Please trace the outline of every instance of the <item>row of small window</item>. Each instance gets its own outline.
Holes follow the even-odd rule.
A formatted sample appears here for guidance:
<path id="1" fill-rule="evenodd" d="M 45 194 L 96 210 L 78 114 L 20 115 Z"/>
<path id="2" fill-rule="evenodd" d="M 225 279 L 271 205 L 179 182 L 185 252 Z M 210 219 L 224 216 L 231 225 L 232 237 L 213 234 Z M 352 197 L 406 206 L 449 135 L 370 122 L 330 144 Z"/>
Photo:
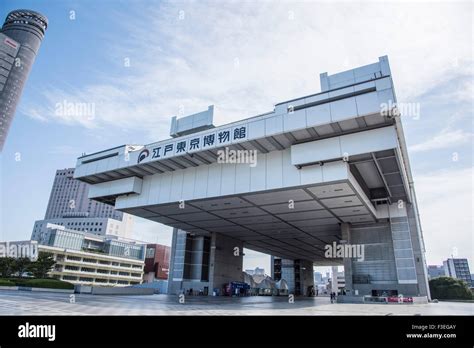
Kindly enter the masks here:
<path id="1" fill-rule="evenodd" d="M 90 258 L 83 258 L 75 256 L 69 255 L 68 254 L 67 259 L 68 260 L 75 261 L 79 261 L 96 264 L 98 260 Z M 142 267 L 139 265 L 134 265 L 126 263 L 111 262 L 112 267 L 113 266 L 118 266 L 128 268 L 134 268 L 139 269 Z M 99 260 L 99 263 L 102 264 L 106 265 L 110 265 L 110 262 L 106 261 Z"/>
<path id="2" fill-rule="evenodd" d="M 104 224 L 101 222 L 86 222 L 69 222 L 65 225 L 64 223 L 58 223 L 59 225 L 64 226 L 83 226 L 81 225 L 88 226 L 101 226 Z M 42 225 L 41 223 L 39 227 L 42 227 Z M 118 228 L 118 225 L 115 227 Z M 38 227 L 38 225 L 35 226 Z"/>
<path id="3" fill-rule="evenodd" d="M 67 175 L 74 174 L 74 171 L 69 171 L 67 172 L 58 172 L 57 171 L 56 176 L 64 175 L 69 174 Z"/>
<path id="4" fill-rule="evenodd" d="M 94 226 L 94 222 L 73 222 L 75 223 L 67 223 L 68 227 L 70 224 L 73 225 L 77 225 L 82 226 L 82 225 L 86 226 L 90 226 L 88 225 Z M 98 223 L 100 222 L 95 222 L 95 226 L 102 226 L 103 224 L 102 222 Z"/>
<path id="5" fill-rule="evenodd" d="M 79 279 L 75 276 L 65 275 L 61 278 L 64 280 L 76 281 L 87 282 L 105 283 L 114 284 L 118 284 L 129 285 L 127 284 L 134 285 L 139 284 L 139 282 L 131 282 L 124 280 L 120 280 L 108 279 L 110 280 L 99 278 L 95 278 L 83 277 L 79 277 Z"/>
<path id="6" fill-rule="evenodd" d="M 99 232 L 101 231 L 100 227 L 99 229 L 95 228 L 94 229 L 90 228 L 92 229 L 82 228 L 69 228 L 76 231 L 89 232 Z"/>
<path id="7" fill-rule="evenodd" d="M 109 274 L 114 275 L 126 276 L 141 277 L 141 275 L 137 273 L 122 272 L 103 270 L 105 269 L 95 269 L 86 267 L 82 267 L 66 265 L 64 269 L 66 270 L 73 271 L 77 271 L 93 273 Z"/>
<path id="8" fill-rule="evenodd" d="M 55 187 L 56 194 L 60 193 L 65 194 L 69 193 L 70 192 L 64 191 L 64 188 L 72 188 L 76 189 L 80 186 L 76 183 L 72 183 L 70 184 L 69 182 L 65 184 L 60 184 Z"/>

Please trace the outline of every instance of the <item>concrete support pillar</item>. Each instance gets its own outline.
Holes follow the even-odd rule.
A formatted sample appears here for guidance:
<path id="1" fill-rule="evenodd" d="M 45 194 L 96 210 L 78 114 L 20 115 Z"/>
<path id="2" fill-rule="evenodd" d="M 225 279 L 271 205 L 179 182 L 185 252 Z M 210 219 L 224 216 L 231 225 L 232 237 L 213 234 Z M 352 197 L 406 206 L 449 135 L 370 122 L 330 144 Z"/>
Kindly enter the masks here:
<path id="1" fill-rule="evenodd" d="M 173 228 L 172 241 L 171 245 L 170 260 L 170 264 L 168 278 L 168 294 L 173 294 L 178 293 L 181 286 L 176 284 L 174 280 L 176 277 L 174 270 L 175 270 L 175 263 L 176 247 L 178 234 L 178 230 L 177 228 Z"/>
<path id="2" fill-rule="evenodd" d="M 353 275 L 352 268 L 352 262 L 353 262 L 352 258 L 344 258 L 343 260 L 345 280 L 345 287 L 346 291 L 351 293 L 352 295 L 353 293 L 353 280 L 352 273 Z M 352 243 L 350 225 L 347 223 L 342 223 L 341 225 L 341 229 L 342 239 L 346 241 L 346 243 L 351 245 Z"/>
<path id="3" fill-rule="evenodd" d="M 212 233 L 211 238 L 210 263 L 209 268 L 209 294 L 211 295 L 214 288 L 222 289 L 224 284 L 234 281 L 243 281 L 243 275 L 242 271 L 243 263 L 243 242 L 239 240 L 217 233 Z"/>
<path id="4" fill-rule="evenodd" d="M 314 278 L 313 263 L 312 261 L 304 260 L 300 260 L 301 269 L 300 270 L 300 286 L 301 292 L 300 290 L 301 295 L 305 296 L 309 296 L 308 289 L 308 288 L 312 286 L 314 287 Z"/>
<path id="5" fill-rule="evenodd" d="M 338 283 L 337 278 L 338 270 L 338 266 L 332 266 L 332 270 L 331 287 L 331 292 L 334 292 L 337 296 L 338 292 L 338 288 L 337 285 Z"/>
<path id="6" fill-rule="evenodd" d="M 234 281 L 243 281 L 243 275 L 242 271 L 243 263 L 243 242 L 219 233 L 212 233 L 211 236 L 195 236 L 181 230 L 175 229 L 173 233 L 170 268 L 168 291 L 171 294 L 177 294 L 191 289 L 194 291 L 203 291 L 211 296 L 214 288 L 222 289 L 224 284 Z"/>

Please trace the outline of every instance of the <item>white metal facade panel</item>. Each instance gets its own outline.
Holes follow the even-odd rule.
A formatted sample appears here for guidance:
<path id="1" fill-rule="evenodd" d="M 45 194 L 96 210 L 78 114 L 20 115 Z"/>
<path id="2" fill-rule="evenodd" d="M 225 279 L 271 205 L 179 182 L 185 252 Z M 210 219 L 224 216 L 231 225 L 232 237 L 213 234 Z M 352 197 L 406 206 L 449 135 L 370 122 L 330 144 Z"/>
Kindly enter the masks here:
<path id="1" fill-rule="evenodd" d="M 258 164 L 255 168 L 245 164 L 216 163 L 206 166 L 188 168 L 144 177 L 141 194 L 116 197 L 116 209 L 124 209 L 136 206 L 163 204 L 185 200 L 193 200 L 256 192 L 268 190 L 282 189 L 296 186 L 317 184 L 329 182 L 346 180 L 350 177 L 347 163 L 341 161 L 328 163 L 323 166 L 315 165 L 298 169 L 291 164 L 290 149 L 258 155 Z"/>
<path id="2" fill-rule="evenodd" d="M 348 156 L 373 152 L 384 150 L 393 149 L 398 147 L 398 142 L 396 132 L 393 126 L 366 131 L 320 140 L 308 142 L 291 146 L 291 159 L 293 165 L 301 165 L 326 161 L 334 159 L 341 158 L 346 155 Z"/>
<path id="3" fill-rule="evenodd" d="M 126 178 L 102 183 L 91 186 L 89 190 L 89 198 L 103 197 L 115 195 L 134 193 L 138 194 L 142 192 L 142 179 L 135 177 Z"/>

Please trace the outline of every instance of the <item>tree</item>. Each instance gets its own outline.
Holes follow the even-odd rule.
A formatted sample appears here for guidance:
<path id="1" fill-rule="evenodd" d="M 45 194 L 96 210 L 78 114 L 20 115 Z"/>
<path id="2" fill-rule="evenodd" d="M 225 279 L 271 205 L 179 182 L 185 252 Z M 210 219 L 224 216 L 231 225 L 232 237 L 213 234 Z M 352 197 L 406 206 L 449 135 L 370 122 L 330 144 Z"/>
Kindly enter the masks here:
<path id="1" fill-rule="evenodd" d="M 31 263 L 31 261 L 29 258 L 25 257 L 21 257 L 16 259 L 13 265 L 13 273 L 18 273 L 18 275 L 21 279 L 23 273 L 29 270 L 29 267 Z"/>
<path id="2" fill-rule="evenodd" d="M 432 299 L 465 299 L 469 300 L 473 298 L 472 293 L 467 283 L 461 280 L 448 277 L 439 277 L 430 280 L 429 283 L 431 295 Z"/>
<path id="3" fill-rule="evenodd" d="M 40 252 L 36 261 L 31 263 L 28 269 L 32 274 L 35 278 L 47 278 L 47 273 L 51 271 L 56 262 L 53 258 L 53 255 L 49 253 L 41 252 Z"/>
<path id="4" fill-rule="evenodd" d="M 14 270 L 15 259 L 12 257 L 0 257 L 0 276 L 3 277 L 10 277 Z"/>

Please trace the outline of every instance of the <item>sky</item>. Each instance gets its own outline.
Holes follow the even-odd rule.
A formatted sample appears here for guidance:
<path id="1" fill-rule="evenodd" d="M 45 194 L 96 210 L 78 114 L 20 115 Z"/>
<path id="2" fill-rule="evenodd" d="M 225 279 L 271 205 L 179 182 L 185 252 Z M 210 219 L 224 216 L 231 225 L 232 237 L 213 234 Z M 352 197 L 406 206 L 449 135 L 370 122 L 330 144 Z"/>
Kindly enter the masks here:
<path id="1" fill-rule="evenodd" d="M 388 55 L 399 104 L 407 106 L 401 113 L 418 199 L 428 264 L 439 264 L 450 255 L 467 258 L 474 270 L 473 243 L 473 91 L 472 2 L 414 1 L 386 2 L 309 1 L 301 2 L 170 1 L 70 0 L 1 0 L 0 17 L 5 17 L 10 10 L 24 8 L 36 10 L 49 17 L 49 26 L 26 86 L 0 160 L 0 240 L 29 240 L 34 221 L 44 217 L 51 187 L 56 169 L 74 167 L 78 156 L 125 144 L 145 144 L 168 138 L 171 116 L 193 114 L 215 104 L 214 124 L 218 125 L 270 111 L 277 102 L 320 92 L 319 73 L 334 73 L 376 62 L 380 56 Z M 134 238 L 170 245 L 171 228 L 136 218 Z M 93 115 L 56 113 L 57 105 L 65 102 L 86 103 L 94 108 Z M 246 250 L 244 268 L 264 267 L 270 274 L 270 257 Z"/>

